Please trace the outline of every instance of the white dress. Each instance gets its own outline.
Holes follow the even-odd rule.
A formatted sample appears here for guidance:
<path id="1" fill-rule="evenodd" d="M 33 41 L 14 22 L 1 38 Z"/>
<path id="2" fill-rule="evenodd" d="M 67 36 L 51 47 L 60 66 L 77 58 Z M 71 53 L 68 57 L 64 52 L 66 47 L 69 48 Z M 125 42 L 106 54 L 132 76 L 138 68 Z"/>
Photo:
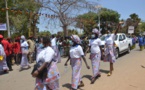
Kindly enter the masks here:
<path id="1" fill-rule="evenodd" d="M 6 57 L 3 46 L 0 44 L 0 57 L 4 57 L 0 60 L 0 72 L 4 70 L 9 70 L 9 69 L 6 62 Z"/>
<path id="2" fill-rule="evenodd" d="M 22 53 L 21 64 L 20 64 L 22 69 L 23 68 L 26 66 L 29 66 L 28 57 L 27 59 L 28 50 L 28 46 L 29 46 L 27 42 L 28 41 L 25 41 L 21 43 L 21 49 Z"/>

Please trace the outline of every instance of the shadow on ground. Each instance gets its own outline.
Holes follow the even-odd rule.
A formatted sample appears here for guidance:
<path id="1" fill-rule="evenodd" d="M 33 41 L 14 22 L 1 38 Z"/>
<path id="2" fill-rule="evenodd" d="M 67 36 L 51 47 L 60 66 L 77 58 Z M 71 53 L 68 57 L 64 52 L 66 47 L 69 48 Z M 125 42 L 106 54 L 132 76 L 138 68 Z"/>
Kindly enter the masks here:
<path id="1" fill-rule="evenodd" d="M 145 68 L 145 66 L 141 65 L 142 68 Z"/>
<path id="2" fill-rule="evenodd" d="M 65 83 L 67 84 L 62 85 L 62 87 L 67 87 L 65 88 L 71 89 L 71 84 L 69 83 Z"/>
<path id="3" fill-rule="evenodd" d="M 106 70 L 100 69 L 100 72 L 103 73 L 108 74 L 109 72 L 109 70 Z"/>
<path id="4" fill-rule="evenodd" d="M 93 76 L 90 75 L 85 75 L 81 78 L 86 78 L 91 81 L 91 77 Z"/>

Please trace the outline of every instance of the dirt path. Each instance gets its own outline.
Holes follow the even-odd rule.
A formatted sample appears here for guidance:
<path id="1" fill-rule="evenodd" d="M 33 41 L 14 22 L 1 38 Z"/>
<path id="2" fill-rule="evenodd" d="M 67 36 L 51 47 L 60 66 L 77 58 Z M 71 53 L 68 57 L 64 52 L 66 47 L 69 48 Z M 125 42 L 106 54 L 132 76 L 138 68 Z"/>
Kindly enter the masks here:
<path id="1" fill-rule="evenodd" d="M 102 73 L 101 72 L 101 77 L 98 79 L 96 81 L 93 85 L 91 84 L 89 78 L 91 77 L 92 73 L 92 69 L 88 70 L 86 68 L 83 63 L 82 71 L 83 80 L 86 86 L 80 89 L 87 90 L 145 90 L 145 50 L 143 51 L 139 51 L 139 48 L 135 48 L 137 49 L 132 50 L 130 54 L 127 54 L 123 55 L 119 58 L 117 60 L 114 66 L 115 68 L 115 69 L 112 76 L 108 77 L 107 74 L 107 73 L 109 69 L 109 63 L 107 63 L 101 62 L 100 70 Z M 20 72 L 17 70 L 19 70 L 19 66 L 15 66 L 17 65 L 13 66 L 14 71 L 10 72 L 9 74 L 1 75 L 0 76 L 0 90 L 33 90 L 34 86 L 35 79 L 31 77 L 30 72 L 31 74 L 31 69 Z M 71 76 L 71 69 L 69 65 L 67 68 L 67 70 L 63 65 L 66 60 L 66 58 L 64 59 L 63 57 L 62 62 L 63 63 L 58 64 L 59 70 L 61 74 L 60 85 L 60 90 L 69 90 L 70 86 Z M 86 57 L 90 66 L 91 66 L 90 61 L 88 58 L 89 55 L 86 56 L 88 57 Z M 33 64 L 30 65 L 33 66 Z"/>

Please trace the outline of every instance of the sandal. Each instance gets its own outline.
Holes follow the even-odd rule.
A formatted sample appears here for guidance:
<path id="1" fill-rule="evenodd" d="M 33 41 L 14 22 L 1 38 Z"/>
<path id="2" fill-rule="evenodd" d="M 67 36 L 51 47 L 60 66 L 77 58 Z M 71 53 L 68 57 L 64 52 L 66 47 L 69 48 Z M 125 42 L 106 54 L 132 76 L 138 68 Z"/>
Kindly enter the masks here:
<path id="1" fill-rule="evenodd" d="M 94 84 L 95 80 L 94 76 L 91 81 L 91 84 Z"/>
<path id="2" fill-rule="evenodd" d="M 110 71 L 107 75 L 107 76 L 111 76 L 111 75 Z"/>
<path id="3" fill-rule="evenodd" d="M 78 85 L 78 88 L 83 87 L 84 87 L 84 83 L 81 81 L 80 85 Z"/>

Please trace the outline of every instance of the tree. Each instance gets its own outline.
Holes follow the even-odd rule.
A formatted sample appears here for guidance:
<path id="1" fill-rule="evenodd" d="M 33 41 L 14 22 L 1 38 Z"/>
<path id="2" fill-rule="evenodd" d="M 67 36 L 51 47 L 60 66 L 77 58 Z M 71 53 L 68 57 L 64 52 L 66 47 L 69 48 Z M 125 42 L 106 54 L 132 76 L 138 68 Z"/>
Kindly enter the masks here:
<path id="1" fill-rule="evenodd" d="M 85 0 L 47 0 L 49 1 L 45 0 L 40 0 L 42 4 L 42 7 L 46 9 L 51 13 L 54 13 L 58 18 L 61 23 L 60 27 L 61 26 L 63 28 L 64 34 L 66 37 L 68 34 L 68 30 L 67 30 L 69 25 L 70 25 L 76 20 L 74 19 L 69 18 L 71 17 L 77 17 L 75 16 L 81 12 L 79 11 L 83 11 L 85 9 L 95 9 L 93 8 L 97 5 L 96 3 L 92 3 L 88 2 Z"/>
<path id="2" fill-rule="evenodd" d="M 92 32 L 90 31 L 95 27 L 97 22 L 96 23 L 97 15 L 97 14 L 93 12 L 89 12 L 82 15 L 79 15 L 78 18 L 78 20 L 76 24 L 76 27 L 80 28 L 84 30 L 84 34 L 87 35 Z"/>
<path id="3" fill-rule="evenodd" d="M 145 22 L 141 22 L 141 26 L 140 27 L 141 31 L 145 32 Z"/>
<path id="4" fill-rule="evenodd" d="M 131 14 L 130 13 L 130 17 L 126 20 L 126 26 L 125 24 L 126 32 L 127 34 L 128 30 L 129 25 L 130 26 L 134 26 L 135 28 L 135 34 L 139 33 L 139 29 L 138 25 L 141 20 L 137 14 L 135 13 Z"/>
<path id="5" fill-rule="evenodd" d="M 44 30 L 44 31 L 39 32 L 38 35 L 39 36 L 51 36 L 51 34 L 48 30 Z"/>
<path id="6" fill-rule="evenodd" d="M 103 34 L 107 31 L 105 30 L 109 30 L 111 31 L 115 29 L 119 21 L 120 14 L 117 12 L 113 10 L 105 8 L 102 8 L 98 13 L 90 12 L 86 13 L 82 15 L 80 15 L 77 17 L 81 20 L 77 22 L 77 26 L 79 26 L 83 27 L 84 30 L 86 34 L 91 33 L 91 30 L 99 24 L 99 15 L 100 17 L 100 25 L 102 30 L 101 31 L 102 35 Z"/>
<path id="7" fill-rule="evenodd" d="M 37 12 L 38 12 L 40 8 L 40 4 L 39 4 L 38 0 L 27 0 L 29 1 L 23 0 L 8 0 L 9 14 L 10 26 L 11 34 L 15 34 L 16 33 L 20 35 L 23 34 L 26 36 L 30 36 L 31 32 L 35 37 L 36 33 L 36 25 L 38 22 L 39 16 L 38 18 Z M 1 22 L 4 23 L 6 22 L 5 19 L 6 21 L 5 16 L 5 11 L 4 11 L 0 11 L 1 16 L 0 19 Z M 5 10 L 4 5 L 4 4 L 3 0 L 0 1 L 1 2 L 3 3 L 0 3 L 1 7 L 0 5 L 1 9 L 3 6 L 4 10 Z"/>

